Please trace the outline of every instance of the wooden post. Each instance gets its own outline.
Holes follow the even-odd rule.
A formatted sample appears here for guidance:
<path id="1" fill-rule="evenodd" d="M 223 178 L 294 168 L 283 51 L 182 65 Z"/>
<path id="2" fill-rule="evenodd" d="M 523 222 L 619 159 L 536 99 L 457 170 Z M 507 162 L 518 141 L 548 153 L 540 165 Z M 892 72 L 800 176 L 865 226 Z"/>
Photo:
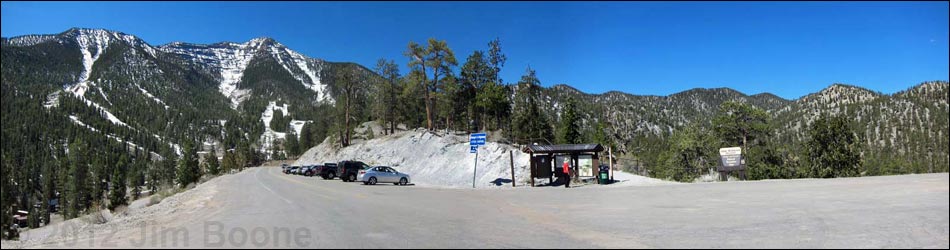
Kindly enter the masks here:
<path id="1" fill-rule="evenodd" d="M 546 167 L 551 171 L 549 175 L 549 184 L 553 183 L 554 181 L 553 182 L 554 173 L 561 173 L 556 171 L 557 167 L 558 167 L 557 163 L 553 162 L 555 161 L 555 156 L 553 153 L 549 153 L 548 156 L 548 163 Z"/>
<path id="2" fill-rule="evenodd" d="M 512 187 L 514 187 L 516 186 L 515 179 L 514 167 L 513 160 L 513 151 L 511 150 L 509 151 L 510 159 L 511 173 Z"/>
<path id="3" fill-rule="evenodd" d="M 536 167 L 534 163 L 534 158 L 533 153 L 529 153 L 529 169 L 531 182 L 531 186 L 534 187 L 535 185 L 535 180 L 534 172 Z"/>
<path id="4" fill-rule="evenodd" d="M 608 147 L 608 155 L 609 153 L 608 159 L 609 169 L 610 179 L 610 183 L 613 183 L 614 181 L 613 159 L 612 148 L 610 147 Z"/>

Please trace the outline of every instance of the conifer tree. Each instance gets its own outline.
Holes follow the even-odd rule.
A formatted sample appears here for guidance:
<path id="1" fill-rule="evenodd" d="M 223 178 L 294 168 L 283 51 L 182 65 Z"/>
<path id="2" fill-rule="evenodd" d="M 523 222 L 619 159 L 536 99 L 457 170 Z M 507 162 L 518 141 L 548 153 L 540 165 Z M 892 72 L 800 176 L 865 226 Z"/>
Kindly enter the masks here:
<path id="1" fill-rule="evenodd" d="M 211 150 L 206 156 L 207 169 L 209 174 L 213 176 L 220 174 L 221 166 L 219 165 L 221 165 L 217 157 L 216 150 L 216 149 L 213 145 L 211 149 Z"/>
<path id="2" fill-rule="evenodd" d="M 561 120 L 558 127 L 557 143 L 562 144 L 577 144 L 581 143 L 580 126 L 580 122 L 578 118 L 575 101 L 572 97 L 569 97 L 565 103 L 561 115 Z"/>
<path id="3" fill-rule="evenodd" d="M 119 158 L 119 160 L 114 167 L 110 185 L 109 202 L 109 209 L 114 210 L 120 206 L 127 205 L 128 201 L 126 197 L 126 176 L 129 166 L 128 157 L 124 154 Z"/>

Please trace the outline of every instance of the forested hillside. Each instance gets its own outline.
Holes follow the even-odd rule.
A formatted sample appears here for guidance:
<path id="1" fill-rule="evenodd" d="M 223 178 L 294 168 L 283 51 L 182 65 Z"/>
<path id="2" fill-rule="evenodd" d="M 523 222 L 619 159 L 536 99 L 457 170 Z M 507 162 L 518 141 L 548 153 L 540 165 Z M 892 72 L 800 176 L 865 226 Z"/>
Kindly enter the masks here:
<path id="1" fill-rule="evenodd" d="M 489 40 L 482 49 L 457 55 L 445 40 L 409 41 L 401 58 L 383 58 L 375 65 L 324 61 L 301 54 L 266 36 L 241 43 L 196 44 L 177 42 L 155 47 L 134 36 L 114 31 L 91 29 L 71 29 L 59 34 L 2 38 L 0 72 L 2 138 L 3 226 L 7 226 L 14 207 L 31 211 L 31 227 L 49 219 L 48 206 L 34 205 L 58 198 L 68 219 L 100 207 L 115 207 L 145 191 L 187 186 L 204 178 L 260 164 L 263 160 L 293 158 L 327 139 L 345 148 L 353 139 L 355 126 L 367 121 L 381 121 L 386 131 L 370 131 L 365 137 L 388 133 L 400 125 L 410 128 L 425 128 L 436 133 L 490 131 L 492 141 L 514 144 L 600 143 L 612 147 L 621 167 L 644 175 L 690 182 L 718 164 L 718 147 L 742 146 L 746 151 L 750 178 L 842 177 L 948 171 L 948 85 L 946 81 L 926 82 L 894 94 L 879 93 L 851 85 L 837 84 L 793 101 L 767 93 L 748 95 L 728 88 L 694 89 L 667 96 L 641 96 L 615 91 L 590 95 L 565 84 L 541 83 L 536 70 L 505 68 L 506 59 L 500 39 Z M 501 70 L 525 71 L 520 79 L 500 79 Z M 399 65 L 408 66 L 409 72 L 399 72 Z"/>

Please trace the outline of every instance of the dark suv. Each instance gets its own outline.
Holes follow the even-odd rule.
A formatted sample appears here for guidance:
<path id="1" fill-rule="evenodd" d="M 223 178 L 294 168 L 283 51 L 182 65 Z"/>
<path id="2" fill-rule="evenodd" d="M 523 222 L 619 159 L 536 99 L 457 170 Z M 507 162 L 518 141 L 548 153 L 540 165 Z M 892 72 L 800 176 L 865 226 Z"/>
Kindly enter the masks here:
<path id="1" fill-rule="evenodd" d="M 370 166 L 362 162 L 358 161 L 342 161 L 337 164 L 337 175 L 345 182 L 353 182 L 357 180 L 357 176 L 360 170 L 365 170 L 370 168 Z"/>
<path id="2" fill-rule="evenodd" d="M 336 178 L 337 174 L 337 163 L 326 163 L 322 165 L 318 165 L 317 169 L 314 171 L 316 176 L 317 175 L 325 179 L 332 179 Z"/>

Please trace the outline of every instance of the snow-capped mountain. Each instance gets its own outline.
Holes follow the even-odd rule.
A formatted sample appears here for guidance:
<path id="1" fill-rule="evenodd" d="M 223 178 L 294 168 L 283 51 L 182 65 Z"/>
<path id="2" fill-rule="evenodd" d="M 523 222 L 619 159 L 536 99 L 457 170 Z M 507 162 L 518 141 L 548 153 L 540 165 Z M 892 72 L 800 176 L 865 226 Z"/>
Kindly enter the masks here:
<path id="1" fill-rule="evenodd" d="M 42 97 L 42 105 L 49 111 L 64 112 L 64 120 L 91 131 L 118 138 L 120 133 L 134 138 L 123 140 L 148 146 L 150 151 L 159 152 L 161 147 L 168 147 L 175 151 L 181 151 L 181 139 L 199 136 L 202 141 L 221 141 L 229 123 L 248 138 L 262 138 L 254 143 L 266 151 L 274 139 L 283 139 L 283 133 L 276 133 L 261 123 L 260 116 L 268 110 L 268 102 L 283 101 L 289 109 L 304 110 L 334 103 L 333 81 L 324 76 L 335 68 L 347 67 L 345 63 L 328 62 L 301 54 L 270 38 L 262 37 L 241 43 L 223 42 L 208 45 L 176 42 L 156 47 L 133 35 L 102 29 L 73 28 L 58 34 L 21 36 L 2 39 L 4 84 L 18 90 L 31 91 Z M 294 124 L 286 124 L 298 129 L 314 115 L 306 112 L 295 112 Z M 224 145 L 217 148 L 230 148 L 235 145 Z"/>
<path id="2" fill-rule="evenodd" d="M 247 141 L 262 152 L 274 152 L 275 142 L 294 134 L 301 137 L 303 124 L 314 124 L 318 139 L 333 135 L 339 111 L 333 108 L 342 91 L 332 76 L 344 70 L 354 69 L 378 77 L 359 64 L 329 62 L 304 55 L 270 38 L 256 38 L 242 43 L 226 42 L 203 44 L 176 42 L 155 47 L 132 35 L 100 29 L 71 29 L 62 33 L 49 35 L 29 35 L 0 39 L 2 51 L 2 82 L 5 105 L 15 105 L 13 116 L 4 114 L 5 119 L 20 121 L 19 110 L 37 108 L 25 117 L 42 120 L 50 124 L 40 140 L 67 141 L 82 133 L 93 133 L 103 143 L 115 143 L 165 156 L 182 151 L 190 141 L 209 142 L 219 150 L 236 148 L 240 141 Z M 616 149 L 622 153 L 658 155 L 662 152 L 670 136 L 687 126 L 708 124 L 725 101 L 746 102 L 766 111 L 772 118 L 773 135 L 782 143 L 793 145 L 805 140 L 807 126 L 822 113 L 846 115 L 864 135 L 871 159 L 904 158 L 911 162 L 921 159 L 946 159 L 948 99 L 946 81 L 925 83 L 890 96 L 854 86 L 838 84 L 795 100 L 786 100 L 768 93 L 749 95 L 727 88 L 695 89 L 667 96 L 640 96 L 615 91 L 602 94 L 586 94 L 565 84 L 540 89 L 541 110 L 552 117 L 552 125 L 557 124 L 564 101 L 569 97 L 577 100 L 582 130 L 589 130 L 598 122 L 605 124 L 606 134 L 618 144 Z M 379 117 L 364 102 L 356 105 L 363 117 L 353 119 Z M 28 128 L 30 123 L 25 120 L 20 123 L 4 123 L 4 127 Z M 518 87 L 510 84 L 506 89 L 512 98 Z"/>
<path id="3" fill-rule="evenodd" d="M 321 82 L 321 71 L 325 66 L 322 60 L 311 58 L 292 50 L 270 38 L 262 37 L 243 43 L 224 42 L 207 45 L 176 42 L 158 47 L 161 51 L 179 56 L 195 66 L 214 74 L 220 83 L 218 87 L 219 91 L 231 101 L 231 106 L 236 109 L 250 94 L 250 90 L 239 86 L 245 71 L 251 61 L 260 56 L 268 56 L 277 60 L 278 64 L 304 86 L 313 91 L 319 101 L 332 101 L 325 83 Z"/>

